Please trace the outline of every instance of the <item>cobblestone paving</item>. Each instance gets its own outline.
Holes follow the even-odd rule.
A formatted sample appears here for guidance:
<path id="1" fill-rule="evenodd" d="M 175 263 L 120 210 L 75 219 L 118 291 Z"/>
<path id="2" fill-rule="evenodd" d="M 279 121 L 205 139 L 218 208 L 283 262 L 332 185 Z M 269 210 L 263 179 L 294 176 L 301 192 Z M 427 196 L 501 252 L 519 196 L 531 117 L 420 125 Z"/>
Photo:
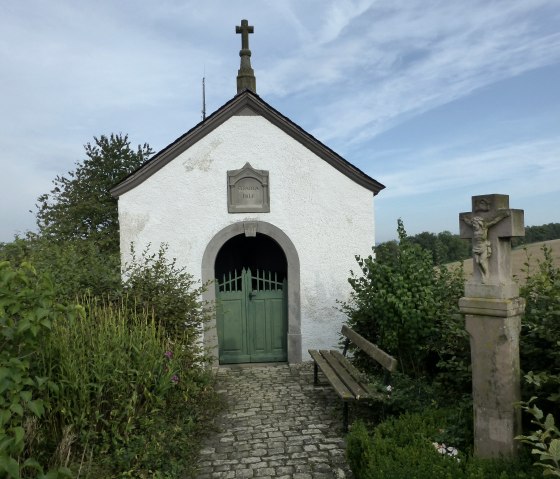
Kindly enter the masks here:
<path id="1" fill-rule="evenodd" d="M 327 383 L 317 386 L 313 386 L 313 367 L 311 362 L 297 365 L 276 365 L 220 368 L 217 373 L 216 388 L 226 399 L 228 407 L 217 421 L 217 431 L 208 438 L 202 451 L 197 479 L 221 478 L 288 479 L 340 479 L 352 477 L 345 462 L 345 445 L 341 429 L 341 402 Z"/>

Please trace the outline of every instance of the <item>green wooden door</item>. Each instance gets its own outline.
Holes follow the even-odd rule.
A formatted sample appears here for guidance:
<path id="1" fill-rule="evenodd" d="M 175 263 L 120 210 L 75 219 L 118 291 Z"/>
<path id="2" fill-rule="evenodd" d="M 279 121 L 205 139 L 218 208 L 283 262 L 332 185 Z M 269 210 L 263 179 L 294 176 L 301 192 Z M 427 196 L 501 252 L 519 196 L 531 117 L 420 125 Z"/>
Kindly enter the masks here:
<path id="1" fill-rule="evenodd" d="M 280 281 L 274 273 L 257 270 L 256 274 L 252 274 L 250 269 L 243 269 L 240 273 L 236 271 L 223 276 L 222 280 L 216 280 L 217 316 L 217 323 L 219 347 L 219 359 L 221 364 L 233 363 L 287 361 L 287 348 L 286 280 Z"/>

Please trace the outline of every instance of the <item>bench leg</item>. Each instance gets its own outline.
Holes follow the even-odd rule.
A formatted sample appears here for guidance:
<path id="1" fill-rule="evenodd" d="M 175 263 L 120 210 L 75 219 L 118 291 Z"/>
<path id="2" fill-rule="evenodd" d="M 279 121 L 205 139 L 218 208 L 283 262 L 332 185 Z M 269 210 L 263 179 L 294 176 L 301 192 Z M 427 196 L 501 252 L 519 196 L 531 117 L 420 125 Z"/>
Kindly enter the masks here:
<path id="1" fill-rule="evenodd" d="M 316 362 L 314 362 L 314 385 L 317 385 L 318 383 L 318 366 Z"/>
<path id="2" fill-rule="evenodd" d="M 344 401 L 343 406 L 343 432 L 346 433 L 348 432 L 349 412 L 348 402 Z"/>

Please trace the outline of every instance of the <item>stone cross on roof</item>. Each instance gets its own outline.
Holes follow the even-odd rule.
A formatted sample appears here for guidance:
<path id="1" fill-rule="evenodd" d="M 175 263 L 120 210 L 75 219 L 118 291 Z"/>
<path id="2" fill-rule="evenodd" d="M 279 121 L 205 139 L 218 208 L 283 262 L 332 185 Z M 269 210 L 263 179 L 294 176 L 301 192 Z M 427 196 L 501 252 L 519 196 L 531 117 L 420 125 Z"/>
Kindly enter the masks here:
<path id="1" fill-rule="evenodd" d="M 473 250 L 473 280 L 466 285 L 473 290 L 466 296 L 480 297 L 513 297 L 517 295 L 517 289 L 512 280 L 511 271 L 511 237 L 524 236 L 524 210 L 509 209 L 509 195 L 490 194 L 492 195 L 472 196 L 472 212 L 460 213 L 460 238 L 472 238 Z M 495 295 L 500 291 L 499 296 Z"/>
<path id="2" fill-rule="evenodd" d="M 241 26 L 236 26 L 236 33 L 241 34 L 242 40 L 242 48 L 239 53 L 240 57 L 240 69 L 238 70 L 237 83 L 237 93 L 241 93 L 244 89 L 249 89 L 256 93 L 256 79 L 250 62 L 251 52 L 249 48 L 249 34 L 254 33 L 254 27 L 248 25 L 248 20 L 241 20 Z"/>

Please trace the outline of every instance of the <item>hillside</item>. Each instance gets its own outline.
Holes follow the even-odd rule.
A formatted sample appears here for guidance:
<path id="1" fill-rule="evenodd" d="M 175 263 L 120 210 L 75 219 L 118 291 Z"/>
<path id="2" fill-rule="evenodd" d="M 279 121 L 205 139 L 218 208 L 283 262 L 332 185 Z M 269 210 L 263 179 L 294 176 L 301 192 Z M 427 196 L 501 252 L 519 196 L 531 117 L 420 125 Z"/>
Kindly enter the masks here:
<path id="1" fill-rule="evenodd" d="M 537 266 L 537 260 L 543 258 L 542 247 L 545 244 L 551 248 L 556 266 L 560 268 L 560 239 L 542 242 L 534 243 L 514 249 L 512 253 L 512 269 L 514 277 L 518 279 L 519 283 L 523 283 L 527 274 L 522 270 L 526 269 L 525 264 L 527 261 L 528 255 L 531 259 L 530 264 L 530 273 L 536 272 Z M 472 275 L 473 267 L 473 259 L 468 259 L 463 262 L 465 272 L 465 276 L 467 279 Z"/>

